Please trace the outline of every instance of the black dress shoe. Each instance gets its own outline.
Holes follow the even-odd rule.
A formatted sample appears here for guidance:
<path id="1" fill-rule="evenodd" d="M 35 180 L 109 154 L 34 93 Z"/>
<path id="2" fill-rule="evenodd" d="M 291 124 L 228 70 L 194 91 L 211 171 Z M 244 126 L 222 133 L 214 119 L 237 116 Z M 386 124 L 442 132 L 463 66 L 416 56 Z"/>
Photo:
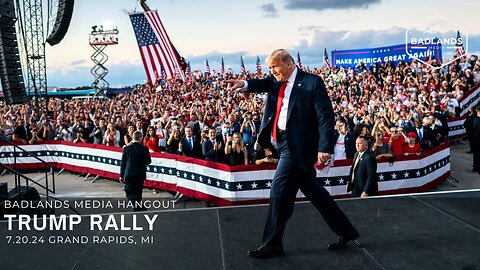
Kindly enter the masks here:
<path id="1" fill-rule="evenodd" d="M 336 250 L 343 249 L 348 242 L 356 239 L 360 236 L 357 230 L 353 229 L 353 230 L 346 234 L 342 236 L 339 236 L 336 241 L 328 245 L 328 249 L 331 250 Z"/>
<path id="2" fill-rule="evenodd" d="M 283 255 L 283 245 L 271 246 L 265 246 L 263 245 L 258 248 L 257 249 L 248 251 L 248 255 L 251 257 L 258 258 L 266 258 Z"/>

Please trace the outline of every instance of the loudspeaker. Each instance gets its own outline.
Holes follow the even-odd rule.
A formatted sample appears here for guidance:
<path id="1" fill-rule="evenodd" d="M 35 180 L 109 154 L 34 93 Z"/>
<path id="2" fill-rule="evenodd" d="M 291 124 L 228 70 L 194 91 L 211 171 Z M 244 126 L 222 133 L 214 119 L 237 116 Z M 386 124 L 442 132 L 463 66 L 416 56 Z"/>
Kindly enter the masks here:
<path id="1" fill-rule="evenodd" d="M 0 7 L 2 7 L 0 10 L 0 17 L 6 17 L 13 18 L 17 17 L 15 15 L 14 0 L 0 0 Z"/>
<path id="2" fill-rule="evenodd" d="M 74 0 L 60 0 L 59 3 L 55 23 L 51 33 L 46 40 L 51 46 L 58 44 L 64 37 L 68 30 L 70 23 L 72 17 L 74 4 Z"/>
<path id="3" fill-rule="evenodd" d="M 26 94 L 23 78 L 17 39 L 16 35 L 15 26 L 16 16 L 15 18 L 14 0 L 0 0 L 0 6 L 2 7 L 0 10 L 0 78 L 2 85 L 2 89 L 4 94 L 4 98 L 7 104 L 19 104 L 28 102 L 28 98 Z"/>

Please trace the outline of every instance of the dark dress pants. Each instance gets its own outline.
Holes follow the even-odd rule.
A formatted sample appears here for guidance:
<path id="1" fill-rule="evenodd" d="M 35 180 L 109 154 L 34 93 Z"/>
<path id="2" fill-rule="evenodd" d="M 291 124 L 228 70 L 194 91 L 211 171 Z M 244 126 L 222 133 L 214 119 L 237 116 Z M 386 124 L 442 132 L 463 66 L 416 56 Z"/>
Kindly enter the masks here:
<path id="1" fill-rule="evenodd" d="M 140 211 L 144 208 L 140 206 L 142 201 L 143 184 L 145 176 L 126 176 L 125 183 L 125 191 L 127 199 L 133 203 L 135 207 L 133 211 Z"/>
<path id="2" fill-rule="evenodd" d="M 293 212 L 296 196 L 299 189 L 311 202 L 320 213 L 332 231 L 340 236 L 344 235 L 354 229 L 352 225 L 348 219 L 332 198 L 328 192 L 316 179 L 316 172 L 313 166 L 307 170 L 301 170 L 295 165 L 295 161 L 292 157 L 288 148 L 286 137 L 283 133 L 278 139 L 278 149 L 280 153 L 280 159 L 273 179 L 270 196 L 269 211 L 265 227 L 263 238 L 263 245 L 268 246 L 274 246 L 281 245 L 285 227 L 288 220 L 291 216 Z"/>

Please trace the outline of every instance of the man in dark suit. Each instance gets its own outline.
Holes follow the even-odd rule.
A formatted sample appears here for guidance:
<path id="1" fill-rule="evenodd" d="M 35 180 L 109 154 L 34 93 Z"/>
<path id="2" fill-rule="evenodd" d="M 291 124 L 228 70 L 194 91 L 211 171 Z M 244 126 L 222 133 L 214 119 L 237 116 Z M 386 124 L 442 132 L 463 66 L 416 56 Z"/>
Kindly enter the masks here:
<path id="1" fill-rule="evenodd" d="M 187 126 L 186 128 L 185 126 L 185 137 L 180 141 L 179 148 L 179 154 L 183 155 L 184 156 L 196 158 L 201 158 L 203 157 L 201 148 L 200 143 L 196 136 L 193 135 L 193 131 L 192 128 Z"/>
<path id="2" fill-rule="evenodd" d="M 209 130 L 208 137 L 204 139 L 203 143 L 202 144 L 202 152 L 205 158 L 205 160 L 217 162 L 224 162 L 224 155 L 225 157 L 224 149 L 224 145 L 221 136 L 217 136 L 215 128 L 210 128 Z"/>
<path id="3" fill-rule="evenodd" d="M 272 142 L 280 152 L 280 159 L 274 176 L 270 193 L 270 206 L 261 247 L 248 252 L 249 257 L 264 258 L 283 254 L 283 247 L 282 240 L 286 224 L 293 212 L 296 195 L 299 189 L 312 203 L 322 215 L 329 226 L 339 237 L 336 242 L 331 243 L 328 248 L 332 250 L 341 249 L 350 241 L 359 237 L 358 233 L 347 218 L 322 185 L 317 182 L 314 165 L 317 161 L 326 164 L 330 159 L 334 151 L 334 115 L 331 103 L 326 91 L 323 80 L 319 77 L 296 68 L 293 57 L 285 49 L 279 49 L 270 54 L 267 58 L 266 62 L 272 74 L 263 79 L 258 79 L 245 81 L 233 80 L 225 81 L 230 84 L 232 90 L 238 89 L 249 92 L 268 92 L 263 118 L 259 134 L 258 141 L 262 148 L 269 148 Z"/>
<path id="4" fill-rule="evenodd" d="M 422 150 L 427 150 L 432 149 L 435 145 L 435 136 L 433 132 L 430 127 L 420 119 L 415 119 L 414 121 L 415 127 L 410 131 L 415 133 L 416 134 Z"/>
<path id="5" fill-rule="evenodd" d="M 478 172 L 479 175 L 480 173 L 480 106 L 478 106 L 475 111 L 476 112 L 476 116 L 474 120 L 473 121 L 473 136 L 472 140 L 473 144 L 473 170 L 474 172 Z"/>
<path id="6" fill-rule="evenodd" d="M 377 164 L 375 156 L 368 148 L 368 142 L 367 138 L 363 136 L 359 136 L 356 141 L 356 146 L 357 152 L 354 157 L 352 166 L 351 168 L 347 185 L 347 192 L 352 191 L 352 195 L 355 197 L 362 197 L 373 196 L 378 195 L 378 187 L 376 171 L 377 169 Z"/>
<path id="7" fill-rule="evenodd" d="M 125 191 L 127 199 L 136 205 L 135 206 L 134 211 L 140 211 L 145 209 L 141 205 L 143 184 L 146 177 L 147 165 L 151 163 L 151 159 L 148 148 L 140 143 L 142 139 L 142 133 L 138 130 L 133 133 L 133 138 L 131 143 L 123 148 L 119 182 L 125 183 Z"/>
<path id="8" fill-rule="evenodd" d="M 476 114 L 475 110 L 471 109 L 469 110 L 469 114 L 467 117 L 464 122 L 464 125 L 469 142 L 470 149 L 466 152 L 468 153 L 472 153 L 474 152 L 473 147 L 473 141 L 472 143 L 474 133 L 473 126 L 474 119 L 476 118 Z"/>

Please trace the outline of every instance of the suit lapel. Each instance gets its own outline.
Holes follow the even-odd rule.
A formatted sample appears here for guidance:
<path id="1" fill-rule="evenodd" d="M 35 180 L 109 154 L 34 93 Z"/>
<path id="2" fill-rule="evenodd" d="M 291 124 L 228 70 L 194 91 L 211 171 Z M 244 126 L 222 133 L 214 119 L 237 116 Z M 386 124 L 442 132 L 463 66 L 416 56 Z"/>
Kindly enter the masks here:
<path id="1" fill-rule="evenodd" d="M 297 98 L 302 87 L 303 83 L 304 75 L 303 71 L 299 70 L 297 70 L 297 74 L 294 82 L 293 85 L 289 100 L 287 116 L 287 124 L 291 114 Z"/>

